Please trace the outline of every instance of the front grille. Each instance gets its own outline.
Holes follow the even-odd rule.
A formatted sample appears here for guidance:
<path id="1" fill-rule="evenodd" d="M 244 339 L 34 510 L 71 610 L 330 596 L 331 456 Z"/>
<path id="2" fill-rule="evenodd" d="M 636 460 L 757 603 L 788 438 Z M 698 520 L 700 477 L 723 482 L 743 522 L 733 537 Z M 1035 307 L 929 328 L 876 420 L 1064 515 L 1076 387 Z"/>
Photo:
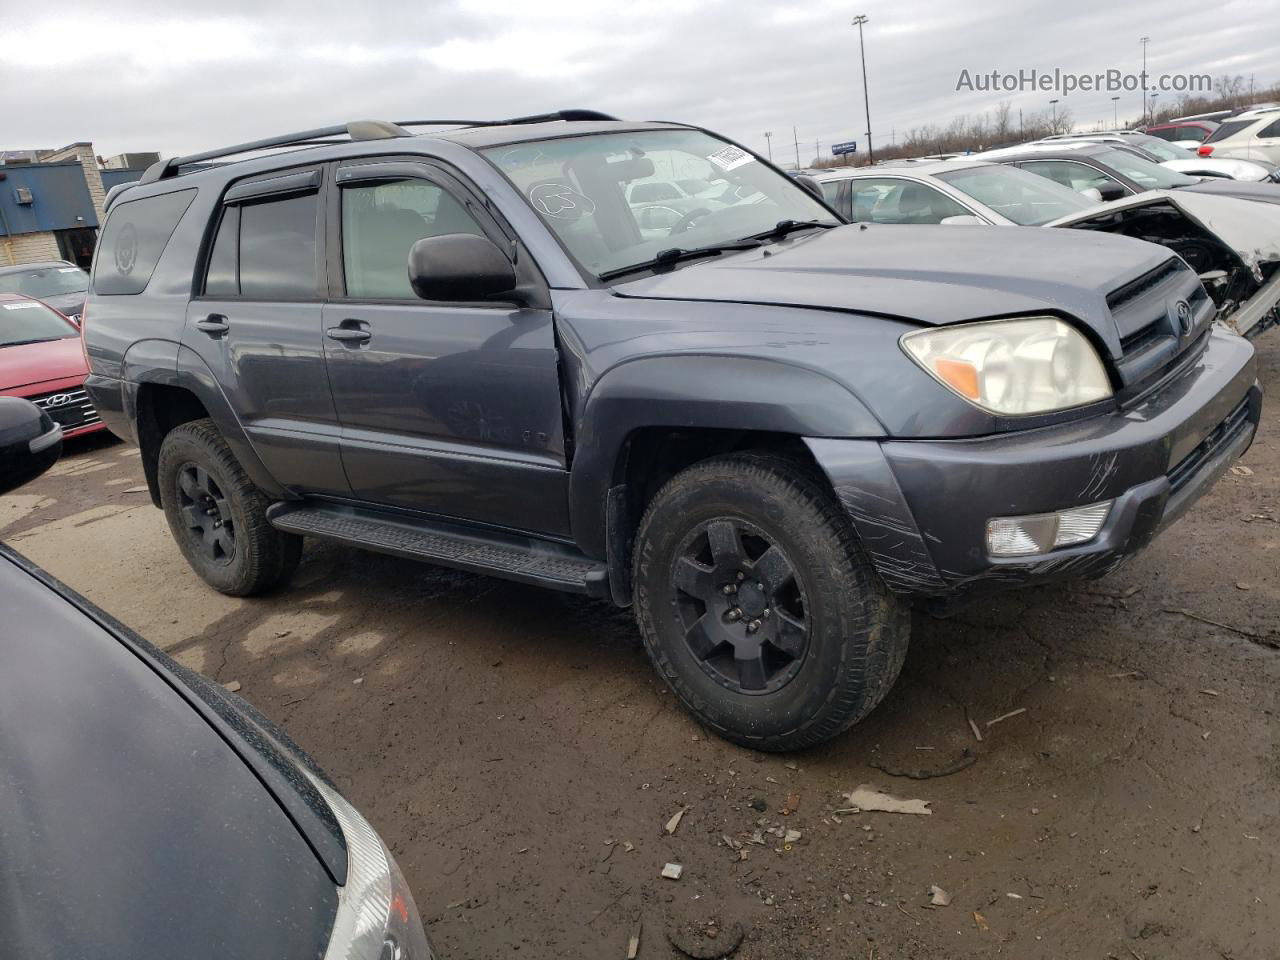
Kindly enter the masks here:
<path id="1" fill-rule="evenodd" d="M 1173 493 L 1176 493 L 1189 482 L 1202 465 L 1215 456 L 1219 450 L 1234 442 L 1241 433 L 1248 429 L 1250 423 L 1248 398 L 1246 399 L 1202 440 L 1200 444 L 1171 470 L 1168 475 Z"/>
<path id="2" fill-rule="evenodd" d="M 66 431 L 73 430 L 99 423 L 101 418 L 85 390 L 81 387 L 28 398 L 43 410 Z"/>
<path id="3" fill-rule="evenodd" d="M 1214 314 L 1214 306 L 1198 277 L 1179 258 L 1170 258 L 1156 268 L 1116 289 L 1106 297 L 1120 338 L 1121 356 L 1116 360 L 1127 398 L 1145 393 L 1159 383 L 1173 370 L 1182 366 L 1188 355 L 1202 345 Z M 1189 323 L 1178 316 L 1178 303 L 1183 300 L 1190 306 Z"/>

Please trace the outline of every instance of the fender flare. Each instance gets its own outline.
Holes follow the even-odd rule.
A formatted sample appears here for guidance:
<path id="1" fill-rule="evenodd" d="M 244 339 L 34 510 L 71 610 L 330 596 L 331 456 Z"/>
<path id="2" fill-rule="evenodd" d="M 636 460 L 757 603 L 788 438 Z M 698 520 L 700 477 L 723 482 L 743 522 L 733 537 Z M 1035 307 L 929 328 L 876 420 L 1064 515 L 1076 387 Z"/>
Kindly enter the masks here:
<path id="1" fill-rule="evenodd" d="M 767 432 L 802 437 L 883 437 L 886 430 L 856 395 L 824 374 L 794 364 L 761 358 L 728 355 L 680 354 L 638 358 L 611 368 L 595 382 L 584 402 L 574 430 L 575 447 L 570 475 L 570 519 L 574 540 L 585 553 L 600 560 L 606 558 L 606 504 L 626 442 L 633 432 L 642 428 L 695 428 Z"/>

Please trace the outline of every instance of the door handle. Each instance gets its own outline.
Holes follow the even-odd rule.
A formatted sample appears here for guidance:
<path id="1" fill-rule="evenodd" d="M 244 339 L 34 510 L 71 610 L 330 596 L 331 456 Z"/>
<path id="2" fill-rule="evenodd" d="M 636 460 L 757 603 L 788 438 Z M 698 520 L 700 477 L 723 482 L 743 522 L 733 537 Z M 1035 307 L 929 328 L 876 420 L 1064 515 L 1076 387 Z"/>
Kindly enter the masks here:
<path id="1" fill-rule="evenodd" d="M 368 342 L 371 338 L 371 333 L 367 330 L 349 327 L 338 326 L 327 329 L 326 333 L 327 337 L 333 340 L 345 343 L 360 344 Z"/>
<path id="2" fill-rule="evenodd" d="M 215 338 L 221 336 L 229 331 L 229 325 L 225 316 L 218 314 L 210 314 L 206 318 L 196 321 L 195 325 L 197 329 Z"/>

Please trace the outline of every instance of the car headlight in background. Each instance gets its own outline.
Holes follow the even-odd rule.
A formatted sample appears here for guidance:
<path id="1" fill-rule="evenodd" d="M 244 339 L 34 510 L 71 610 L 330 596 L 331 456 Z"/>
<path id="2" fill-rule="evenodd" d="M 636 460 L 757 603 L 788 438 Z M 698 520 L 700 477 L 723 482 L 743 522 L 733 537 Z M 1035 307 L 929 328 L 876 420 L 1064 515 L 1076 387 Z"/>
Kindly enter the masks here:
<path id="1" fill-rule="evenodd" d="M 964 399 L 992 413 L 1015 416 L 1050 412 L 1088 404 L 1112 396 L 1111 384 L 1099 355 L 1083 334 L 1054 316 L 969 323 L 911 332 L 900 339 L 904 350 L 931 375 Z"/>
<path id="2" fill-rule="evenodd" d="M 344 834 L 348 855 L 347 883 L 339 891 L 339 905 L 324 960 L 433 960 L 434 955 L 410 891 L 397 865 L 378 835 L 359 812 L 338 793 L 308 772 L 308 778 L 332 810 Z"/>

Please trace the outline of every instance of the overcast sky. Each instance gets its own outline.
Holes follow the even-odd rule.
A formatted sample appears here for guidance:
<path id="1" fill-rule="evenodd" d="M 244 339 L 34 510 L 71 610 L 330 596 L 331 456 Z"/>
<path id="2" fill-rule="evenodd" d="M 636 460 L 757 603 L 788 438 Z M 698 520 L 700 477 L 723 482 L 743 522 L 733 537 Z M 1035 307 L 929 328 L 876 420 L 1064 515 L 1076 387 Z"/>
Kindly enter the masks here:
<path id="1" fill-rule="evenodd" d="M 1275 0 L 1139 0 L 1037 0 L 982 9 L 952 0 L 898 0 L 893 4 L 810 1 L 792 5 L 752 0 L 646 0 L 627 4 L 600 0 L 370 0 L 332 4 L 319 0 L 226 0 L 183 8 L 172 0 L 115 0 L 111 3 L 60 0 L 9 11 L 0 27 L 0 149 L 57 147 L 76 140 L 93 140 L 101 155 L 153 149 L 169 155 L 350 119 L 494 118 L 568 107 L 591 107 L 631 119 L 671 119 L 707 125 L 766 152 L 765 130 L 772 131 L 775 159 L 794 161 L 792 126 L 797 127 L 804 163 L 813 156 L 814 142 L 865 138 L 855 13 L 865 13 L 872 130 L 877 144 L 914 126 L 993 109 L 1002 98 L 1030 112 L 1045 109 L 1051 93 L 998 94 L 955 91 L 960 70 L 1139 71 L 1142 35 L 1149 36 L 1148 73 L 1254 74 L 1260 87 L 1280 81 Z M 1111 119 L 1110 93 L 1074 93 L 1061 99 L 1079 124 Z M 1142 111 L 1138 93 L 1120 100 L 1121 121 Z"/>

